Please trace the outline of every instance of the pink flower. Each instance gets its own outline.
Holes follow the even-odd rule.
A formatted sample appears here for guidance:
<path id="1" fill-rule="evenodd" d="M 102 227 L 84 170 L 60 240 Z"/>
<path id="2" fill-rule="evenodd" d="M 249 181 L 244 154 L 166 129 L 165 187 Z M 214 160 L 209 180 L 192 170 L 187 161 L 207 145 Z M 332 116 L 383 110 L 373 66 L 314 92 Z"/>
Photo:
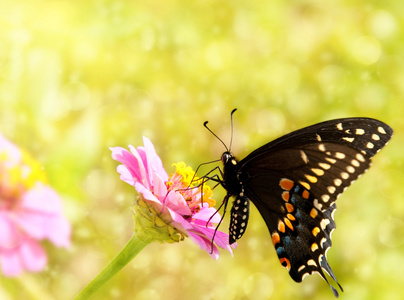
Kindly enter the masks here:
<path id="1" fill-rule="evenodd" d="M 130 152 L 120 147 L 111 148 L 113 158 L 123 164 L 117 167 L 117 171 L 121 174 L 120 178 L 129 184 L 134 186 L 149 210 L 155 212 L 158 218 L 164 222 L 168 228 L 163 230 L 171 237 L 163 241 L 173 242 L 178 241 L 187 235 L 198 245 L 216 259 L 220 256 L 217 246 L 228 250 L 231 254 L 233 246 L 228 245 L 229 236 L 218 230 L 214 237 L 215 227 L 213 223 L 220 223 L 220 216 L 214 207 L 215 201 L 211 198 L 212 190 L 204 183 L 202 192 L 199 186 L 192 185 L 198 179 L 193 171 L 182 162 L 175 164 L 176 170 L 172 175 L 168 176 L 159 157 L 156 153 L 153 144 L 144 136 L 144 147 L 140 146 L 137 149 L 130 145 Z M 215 243 L 212 243 L 213 235 Z"/>
<path id="2" fill-rule="evenodd" d="M 40 165 L 26 153 L 0 135 L 0 258 L 1 270 L 5 276 L 18 276 L 25 270 L 32 272 L 39 272 L 47 265 L 47 256 L 39 241 L 46 239 L 50 240 L 53 244 L 59 247 L 68 247 L 70 243 L 70 226 L 67 220 L 63 217 L 61 201 L 57 193 L 45 183 L 45 177 Z"/>

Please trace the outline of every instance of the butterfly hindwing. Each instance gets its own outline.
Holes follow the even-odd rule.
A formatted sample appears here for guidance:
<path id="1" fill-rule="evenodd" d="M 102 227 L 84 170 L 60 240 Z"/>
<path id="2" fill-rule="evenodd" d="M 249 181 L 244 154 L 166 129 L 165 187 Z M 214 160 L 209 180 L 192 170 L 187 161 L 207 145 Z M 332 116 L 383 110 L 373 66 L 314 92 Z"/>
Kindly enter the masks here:
<path id="1" fill-rule="evenodd" d="M 282 178 L 279 185 L 281 187 L 274 192 L 279 194 L 282 201 L 279 205 L 277 210 L 270 209 L 266 203 L 274 199 L 264 196 L 259 199 L 248 189 L 245 191 L 247 195 L 251 195 L 251 199 L 258 209 L 265 221 L 270 232 L 275 249 L 281 264 L 287 269 L 293 280 L 301 282 L 304 277 L 315 272 L 319 273 L 321 277 L 328 282 L 323 272 L 323 269 L 338 283 L 327 261 L 326 254 L 327 250 L 331 247 L 331 234 L 335 227 L 335 223 L 333 219 L 333 213 L 336 208 L 335 203 L 323 211 L 317 209 L 313 204 L 315 200 L 310 192 L 301 185 L 286 178 Z M 338 295 L 335 289 L 330 285 L 334 293 Z M 257 187 L 253 183 L 252 188 Z"/>

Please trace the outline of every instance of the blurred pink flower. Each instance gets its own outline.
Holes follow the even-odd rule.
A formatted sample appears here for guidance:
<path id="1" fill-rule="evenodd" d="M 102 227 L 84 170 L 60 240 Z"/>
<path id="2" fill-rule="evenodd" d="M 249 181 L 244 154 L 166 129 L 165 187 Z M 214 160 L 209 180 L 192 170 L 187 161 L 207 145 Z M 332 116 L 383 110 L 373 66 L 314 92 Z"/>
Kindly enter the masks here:
<path id="1" fill-rule="evenodd" d="M 35 272 L 41 271 L 47 265 L 47 256 L 39 241 L 45 239 L 49 240 L 58 247 L 68 247 L 70 243 L 70 226 L 67 220 L 63 217 L 61 201 L 57 193 L 45 183 L 46 179 L 40 165 L 27 154 L 0 134 L 0 262 L 2 273 L 6 276 L 19 276 L 24 270 Z"/>
<path id="2" fill-rule="evenodd" d="M 123 163 L 117 167 L 117 171 L 121 174 L 120 178 L 135 188 L 140 195 L 143 201 L 152 206 L 159 216 L 167 225 L 172 227 L 182 235 L 190 237 L 201 249 L 205 250 L 216 260 L 219 256 L 219 251 L 216 245 L 227 250 L 232 254 L 232 248 L 237 245 L 230 246 L 228 243 L 229 239 L 228 235 L 218 230 L 214 237 L 214 243 L 211 242 L 216 228 L 213 223 L 220 223 L 220 215 L 213 206 L 215 203 L 212 197 L 212 190 L 205 183 L 203 191 L 197 186 L 193 186 L 191 181 L 197 179 L 194 172 L 182 162 L 175 164 L 176 170 L 169 178 L 166 172 L 159 157 L 156 153 L 153 145 L 149 139 L 144 137 L 144 147 L 140 146 L 137 149 L 130 145 L 130 152 L 123 148 L 119 147 L 111 147 L 112 155 L 113 159 Z M 213 214 L 213 218 L 208 222 Z"/>

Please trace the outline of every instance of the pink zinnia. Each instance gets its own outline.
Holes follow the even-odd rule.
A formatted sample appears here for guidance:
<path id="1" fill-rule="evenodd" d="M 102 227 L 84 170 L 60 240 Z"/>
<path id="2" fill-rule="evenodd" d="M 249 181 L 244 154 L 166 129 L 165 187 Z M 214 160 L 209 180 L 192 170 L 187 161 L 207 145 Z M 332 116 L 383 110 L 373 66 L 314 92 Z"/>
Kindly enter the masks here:
<path id="1" fill-rule="evenodd" d="M 141 198 L 141 203 L 146 209 L 146 213 L 141 211 L 140 214 L 149 216 L 149 211 L 153 211 L 155 215 L 148 218 L 156 223 L 161 222 L 165 225 L 168 238 L 163 240 L 167 242 L 175 242 L 181 240 L 184 236 L 188 236 L 198 245 L 215 259 L 219 258 L 219 251 L 216 245 L 227 250 L 232 254 L 232 247 L 228 244 L 229 236 L 218 230 L 214 237 L 215 227 L 213 223 L 220 223 L 220 215 L 213 206 L 215 202 L 212 198 L 212 190 L 204 183 L 202 192 L 199 185 L 193 185 L 197 179 L 194 172 L 182 162 L 175 164 L 176 170 L 169 178 L 159 157 L 156 153 L 153 145 L 149 139 L 144 137 L 144 147 L 140 146 L 137 149 L 130 145 L 130 152 L 123 148 L 119 147 L 110 148 L 114 159 L 122 163 L 117 169 L 122 180 L 135 187 Z M 153 236 L 153 230 L 148 230 L 149 234 Z M 136 210 L 139 205 L 139 201 L 134 210 L 139 214 Z M 212 243 L 213 235 L 215 243 Z"/>
<path id="2" fill-rule="evenodd" d="M 70 226 L 67 220 L 63 217 L 61 200 L 56 192 L 45 183 L 45 177 L 40 165 L 24 152 L 5 138 L 0 133 L 0 262 L 2 273 L 6 276 L 18 276 L 25 270 L 32 272 L 39 272 L 47 265 L 47 256 L 39 241 L 46 239 L 50 240 L 53 244 L 59 247 L 68 247 L 70 243 Z"/>

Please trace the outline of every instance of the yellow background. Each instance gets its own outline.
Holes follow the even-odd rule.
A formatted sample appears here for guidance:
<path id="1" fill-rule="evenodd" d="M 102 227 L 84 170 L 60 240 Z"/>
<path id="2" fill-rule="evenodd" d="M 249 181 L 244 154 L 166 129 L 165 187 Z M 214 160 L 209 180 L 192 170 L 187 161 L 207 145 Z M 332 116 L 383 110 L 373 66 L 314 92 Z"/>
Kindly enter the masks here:
<path id="1" fill-rule="evenodd" d="M 73 226 L 72 249 L 62 251 L 45 242 L 49 258 L 49 268 L 38 274 L 27 274 L 17 279 L 0 278 L 0 299 L 72 299 L 125 244 L 132 232 L 131 205 L 135 196 L 133 188 L 121 181 L 115 170 L 117 163 L 110 158 L 109 146 L 141 145 L 143 134 L 152 140 L 168 172 L 173 172 L 172 163 L 182 160 L 195 168 L 201 163 L 219 158 L 224 149 L 201 125 L 208 119 L 211 127 L 227 144 L 230 138 L 229 112 L 236 106 L 233 151 L 240 159 L 257 147 L 292 130 L 332 118 L 354 116 L 375 117 L 389 124 L 396 131 L 392 141 L 374 160 L 373 168 L 338 199 L 337 228 L 333 235 L 333 247 L 328 253 L 329 262 L 344 289 L 343 299 L 402 299 L 404 279 L 404 198 L 403 176 L 404 32 L 404 7 L 400 1 L 318 1 L 314 0 L 230 1 L 218 0 L 178 1 L 78 1 L 2 0 L 0 6 L 0 130 L 7 137 L 28 151 L 44 165 L 50 182 L 63 197 L 65 212 Z M 97 294 L 94 299 L 172 300 L 177 299 L 333 299 L 330 289 L 317 275 L 306 278 L 302 284 L 295 283 L 279 263 L 263 220 L 253 207 L 248 228 L 232 258 L 225 250 L 217 262 L 189 240 L 175 245 L 151 244 Z M 214 195 L 220 204 L 224 192 L 218 187 Z M 227 231 L 227 219 L 220 229 Z"/>

